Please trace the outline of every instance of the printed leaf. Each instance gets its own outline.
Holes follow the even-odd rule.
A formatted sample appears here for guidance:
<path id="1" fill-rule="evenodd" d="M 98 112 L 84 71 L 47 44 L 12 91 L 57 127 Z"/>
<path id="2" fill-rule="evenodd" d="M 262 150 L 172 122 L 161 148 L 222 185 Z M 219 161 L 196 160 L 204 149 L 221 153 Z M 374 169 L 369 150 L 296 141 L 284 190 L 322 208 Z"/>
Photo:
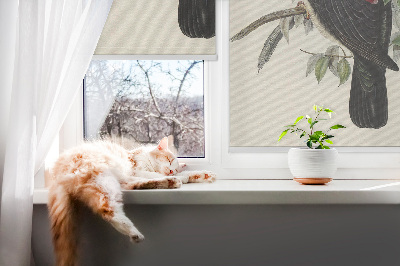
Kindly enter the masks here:
<path id="1" fill-rule="evenodd" d="M 351 68 L 349 62 L 344 58 L 340 60 L 338 64 L 338 70 L 339 74 L 340 82 L 339 86 L 343 84 L 347 81 L 349 77 L 351 72 Z"/>
<path id="2" fill-rule="evenodd" d="M 308 35 L 310 31 L 311 32 L 313 29 L 313 24 L 311 20 L 312 19 L 304 19 L 304 22 L 303 22 L 305 29 L 305 34 Z"/>
<path id="3" fill-rule="evenodd" d="M 296 120 L 294 124 L 295 125 L 301 120 L 305 117 L 303 116 L 299 116 Z"/>
<path id="4" fill-rule="evenodd" d="M 400 28 L 400 0 L 396 0 L 398 1 L 393 1 L 391 2 L 392 8 L 392 17 L 393 23 L 399 30 Z"/>
<path id="5" fill-rule="evenodd" d="M 396 62 L 398 62 L 400 58 L 400 46 L 396 45 L 393 45 L 393 60 Z"/>
<path id="6" fill-rule="evenodd" d="M 339 124 L 336 125 L 332 126 L 331 125 L 330 129 L 335 129 L 346 128 L 346 127 Z"/>
<path id="7" fill-rule="evenodd" d="M 327 70 L 329 62 L 329 57 L 323 56 L 325 57 L 320 58 L 317 62 L 315 68 L 315 75 L 319 84 L 320 80 L 321 81 L 325 74 Z"/>
<path id="8" fill-rule="evenodd" d="M 309 59 L 307 63 L 306 78 L 315 68 L 316 64 L 320 58 L 321 59 L 323 56 L 323 54 L 321 53 L 313 55 L 309 58 Z"/>
<path id="9" fill-rule="evenodd" d="M 269 61 L 276 48 L 278 44 L 281 40 L 283 36 L 280 25 L 279 27 L 278 25 L 272 32 L 267 39 L 264 44 L 264 46 L 259 56 L 258 61 L 258 72 L 262 69 L 265 64 Z"/>
<path id="10" fill-rule="evenodd" d="M 287 129 L 283 131 L 280 136 L 278 140 L 278 142 L 286 135 L 289 130 L 290 129 Z"/>
<path id="11" fill-rule="evenodd" d="M 304 15 L 302 14 L 298 15 L 295 15 L 294 17 L 295 27 L 298 28 L 296 27 L 300 26 L 304 19 Z"/>
<path id="12" fill-rule="evenodd" d="M 392 0 L 383 0 L 383 1 L 385 5 L 391 1 Z"/>
<path id="13" fill-rule="evenodd" d="M 392 40 L 392 44 L 400 46 L 400 35 L 398 36 Z"/>
<path id="14" fill-rule="evenodd" d="M 325 53 L 326 56 L 330 56 L 329 65 L 328 65 L 330 70 L 335 76 L 339 77 L 339 75 L 337 70 L 339 58 L 339 46 L 335 45 L 331 45 L 333 46 L 328 47 Z"/>
<path id="15" fill-rule="evenodd" d="M 265 64 L 269 61 L 277 46 L 281 40 L 283 36 L 280 25 L 278 25 L 269 36 L 266 41 L 265 40 L 264 46 L 259 56 L 258 61 L 258 73 L 263 68 Z M 292 19 L 291 18 L 289 25 L 289 30 L 293 28 L 294 24 L 294 20 Z"/>
<path id="16" fill-rule="evenodd" d="M 293 21 L 293 17 L 285 17 L 280 19 L 280 28 L 283 35 L 289 44 L 289 26 L 292 19 Z"/>

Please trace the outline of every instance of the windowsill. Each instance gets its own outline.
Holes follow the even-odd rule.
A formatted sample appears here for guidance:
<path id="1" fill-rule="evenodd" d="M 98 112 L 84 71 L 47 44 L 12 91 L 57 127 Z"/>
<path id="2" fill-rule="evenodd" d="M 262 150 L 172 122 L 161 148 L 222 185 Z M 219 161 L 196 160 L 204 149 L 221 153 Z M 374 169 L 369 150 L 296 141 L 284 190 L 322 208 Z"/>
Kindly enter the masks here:
<path id="1" fill-rule="evenodd" d="M 311 186 L 301 185 L 292 180 L 219 180 L 212 184 L 189 184 L 183 185 L 180 189 L 166 190 L 146 190 L 124 191 L 124 202 L 128 204 L 400 204 L 400 180 L 334 180 L 326 185 L 318 186 Z M 47 204 L 48 193 L 48 189 L 35 189 L 33 197 L 34 204 Z"/>

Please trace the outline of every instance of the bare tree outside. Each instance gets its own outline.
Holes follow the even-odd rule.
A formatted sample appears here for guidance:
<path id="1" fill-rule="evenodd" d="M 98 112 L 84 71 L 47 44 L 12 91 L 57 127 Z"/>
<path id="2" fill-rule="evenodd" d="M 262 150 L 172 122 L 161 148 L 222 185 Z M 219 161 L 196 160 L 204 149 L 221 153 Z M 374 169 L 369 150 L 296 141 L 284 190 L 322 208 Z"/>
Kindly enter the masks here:
<path id="1" fill-rule="evenodd" d="M 186 60 L 178 61 L 159 61 L 145 60 L 127 61 L 93 60 L 85 77 L 84 105 L 85 109 L 85 135 L 86 139 L 109 138 L 120 138 L 142 144 L 155 144 L 163 137 L 170 135 L 179 157 L 204 157 L 204 117 L 203 84 L 203 61 Z"/>

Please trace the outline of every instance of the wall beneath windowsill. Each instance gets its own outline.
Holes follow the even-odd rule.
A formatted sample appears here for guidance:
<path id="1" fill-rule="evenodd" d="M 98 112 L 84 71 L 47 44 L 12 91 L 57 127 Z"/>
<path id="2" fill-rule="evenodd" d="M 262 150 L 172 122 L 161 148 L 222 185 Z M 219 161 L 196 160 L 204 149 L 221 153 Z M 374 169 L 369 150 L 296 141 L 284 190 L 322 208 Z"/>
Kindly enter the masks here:
<path id="1" fill-rule="evenodd" d="M 212 184 L 186 184 L 180 189 L 164 190 L 124 191 L 125 212 L 147 239 L 143 243 L 133 244 L 109 225 L 86 209 L 81 212 L 79 220 L 80 226 L 80 265 L 90 266 L 107 265 L 144 265 L 149 266 L 188 265 L 192 266 L 215 265 L 271 265 L 275 266 L 294 265 L 354 266 L 399 265 L 400 257 L 398 250 L 400 243 L 400 180 L 335 180 L 325 186 L 303 186 L 291 180 L 219 180 Z M 53 256 L 47 208 L 47 189 L 36 189 L 34 193 L 32 248 L 37 265 L 53 265 Z"/>
<path id="2" fill-rule="evenodd" d="M 124 265 L 167 266 L 171 265 L 196 266 L 212 265 L 225 266 L 271 265 L 276 266 L 298 265 L 317 266 L 355 266 L 400 265 L 400 205 L 309 205 L 298 204 L 294 205 L 246 204 L 195 205 L 187 204 L 125 204 L 125 210 L 127 215 L 145 236 L 145 241 L 139 244 L 132 244 L 127 238 L 116 231 L 108 224 L 86 209 L 81 212 L 79 221 L 80 225 L 79 243 L 80 265 L 91 266 Z M 42 204 L 34 204 L 32 248 L 37 265 L 54 265 L 51 240 L 46 206 Z"/>

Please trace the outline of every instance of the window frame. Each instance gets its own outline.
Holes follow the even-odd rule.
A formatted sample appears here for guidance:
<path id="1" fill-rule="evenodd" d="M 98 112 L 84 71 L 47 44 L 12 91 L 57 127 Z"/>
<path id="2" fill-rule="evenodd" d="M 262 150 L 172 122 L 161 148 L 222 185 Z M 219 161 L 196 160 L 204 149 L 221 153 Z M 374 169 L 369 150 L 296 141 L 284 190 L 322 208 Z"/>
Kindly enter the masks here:
<path id="1" fill-rule="evenodd" d="M 181 158 L 180 161 L 189 165 L 188 169 L 197 170 L 203 169 L 216 172 L 220 179 L 292 179 L 287 163 L 287 148 L 268 147 L 264 148 L 235 148 L 229 147 L 229 0 L 216 0 L 216 40 L 218 60 L 212 61 L 204 60 L 204 111 L 205 133 L 205 158 Z M 394 147 L 361 148 L 357 147 L 338 147 L 339 155 L 338 170 L 334 178 L 339 179 L 400 179 L 400 148 Z M 60 133 L 60 152 L 83 142 L 83 93 L 80 93 L 65 121 Z M 93 59 L 117 59 L 110 56 L 94 56 Z M 141 59 L 161 59 L 156 56 L 140 56 Z M 167 59 L 189 59 L 176 56 Z M 138 59 L 138 57 L 129 56 L 129 59 Z"/>

